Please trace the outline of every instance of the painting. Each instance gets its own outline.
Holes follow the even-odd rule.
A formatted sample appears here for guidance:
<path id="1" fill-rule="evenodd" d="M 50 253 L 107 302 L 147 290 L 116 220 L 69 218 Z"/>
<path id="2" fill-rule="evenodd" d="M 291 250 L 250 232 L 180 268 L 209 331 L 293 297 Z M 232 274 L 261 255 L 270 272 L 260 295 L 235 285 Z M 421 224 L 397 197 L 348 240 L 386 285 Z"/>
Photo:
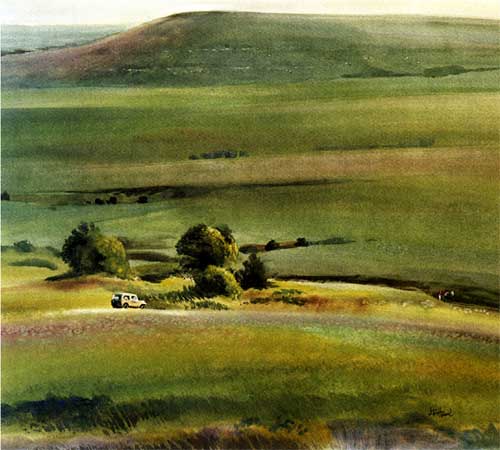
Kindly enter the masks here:
<path id="1" fill-rule="evenodd" d="M 499 307 L 500 79 L 500 11 L 496 1 L 322 0 L 185 0 L 101 1 L 23 0 L 0 5 L 2 28 L 1 319 L 2 449 L 329 450 L 500 449 Z"/>

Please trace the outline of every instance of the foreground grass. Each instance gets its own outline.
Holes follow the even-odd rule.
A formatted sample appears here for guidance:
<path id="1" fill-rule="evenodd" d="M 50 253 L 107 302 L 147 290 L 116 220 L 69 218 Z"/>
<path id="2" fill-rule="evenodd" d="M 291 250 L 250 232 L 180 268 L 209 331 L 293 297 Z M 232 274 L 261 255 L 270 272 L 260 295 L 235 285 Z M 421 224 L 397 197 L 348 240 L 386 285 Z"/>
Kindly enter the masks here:
<path id="1" fill-rule="evenodd" d="M 247 291 L 239 301 L 216 299 L 228 305 L 233 311 L 196 311 L 112 310 L 109 305 L 111 291 L 126 287 L 117 280 L 97 277 L 51 282 L 43 281 L 47 269 L 5 265 L 24 256 L 10 251 L 4 252 L 2 306 L 2 402 L 15 408 L 45 408 L 44 404 L 67 402 L 65 419 L 51 406 L 48 415 L 38 412 L 26 422 L 26 415 L 10 412 L 3 426 L 4 446 L 55 446 L 74 438 L 84 443 L 90 434 L 101 444 L 126 448 L 132 442 L 140 442 L 143 447 L 161 442 L 192 442 L 196 435 L 200 446 L 206 445 L 207 428 L 222 448 L 242 433 L 257 448 L 270 448 L 269 438 L 280 448 L 332 445 L 332 435 L 352 433 L 384 433 L 391 429 L 396 437 L 403 427 L 416 427 L 430 433 L 421 444 L 423 448 L 437 438 L 434 430 L 448 430 L 448 439 L 459 439 L 456 434 L 472 428 L 486 429 L 490 423 L 498 423 L 497 391 L 498 387 L 497 313 L 459 308 L 439 302 L 422 292 L 343 283 L 277 282 L 264 291 Z M 126 289 L 165 292 L 181 289 L 187 282 L 173 277 L 160 284 L 133 282 Z M 430 417 L 431 407 L 453 412 L 452 416 Z M 343 445 L 351 445 L 350 437 L 344 435 Z M 133 441 L 121 442 L 124 435 Z"/>

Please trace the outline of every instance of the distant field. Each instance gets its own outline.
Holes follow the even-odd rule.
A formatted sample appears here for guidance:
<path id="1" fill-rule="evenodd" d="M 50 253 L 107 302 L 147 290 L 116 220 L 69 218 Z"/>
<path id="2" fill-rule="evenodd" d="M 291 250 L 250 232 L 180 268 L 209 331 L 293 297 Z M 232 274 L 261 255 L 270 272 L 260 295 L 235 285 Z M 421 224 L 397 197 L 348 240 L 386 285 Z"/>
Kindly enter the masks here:
<path id="1" fill-rule="evenodd" d="M 2 37 L 1 48 L 2 54 L 21 50 L 28 51 L 50 48 L 80 45 L 91 42 L 109 35 L 126 30 L 126 26 L 116 25 L 60 26 L 34 26 L 12 25 L 2 25 L 1 33 Z"/>
<path id="2" fill-rule="evenodd" d="M 424 148 L 498 146 L 497 124 L 500 120 L 498 89 L 500 71 L 460 75 L 437 80 L 419 78 L 367 80 L 346 80 L 333 82 L 261 87 L 227 87 L 212 89 L 73 89 L 4 91 L 2 108 L 2 186 L 14 195 L 19 192 L 86 189 L 97 184 L 100 188 L 152 185 L 159 176 L 164 184 L 178 184 L 175 174 L 165 181 L 159 172 L 152 178 L 149 171 L 136 167 L 131 175 L 109 178 L 110 171 L 129 170 L 130 164 L 158 164 L 173 161 L 188 161 L 189 155 L 228 149 L 248 152 L 251 159 L 296 153 L 314 155 L 334 152 L 339 149 L 394 148 Z M 195 161 L 189 170 L 207 172 L 203 161 Z M 105 178 L 101 178 L 101 166 L 113 164 Z M 278 177 L 287 170 L 283 168 L 268 177 Z"/>

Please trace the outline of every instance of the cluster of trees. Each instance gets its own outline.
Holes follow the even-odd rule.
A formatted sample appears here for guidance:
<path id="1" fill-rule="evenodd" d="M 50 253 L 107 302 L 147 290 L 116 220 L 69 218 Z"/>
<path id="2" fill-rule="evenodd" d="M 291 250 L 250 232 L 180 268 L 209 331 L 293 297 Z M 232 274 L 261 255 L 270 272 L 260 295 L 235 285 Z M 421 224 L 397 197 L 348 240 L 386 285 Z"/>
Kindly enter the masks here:
<path id="1" fill-rule="evenodd" d="M 238 248 L 232 232 L 227 226 L 211 227 L 204 224 L 200 224 L 189 228 L 176 245 L 176 249 L 181 258 L 181 267 L 193 276 L 198 291 L 205 296 L 210 297 L 218 295 L 223 295 L 235 298 L 240 295 L 242 289 L 257 288 L 261 289 L 267 286 L 266 271 L 264 265 L 256 255 L 252 255 L 248 260 L 244 262 L 243 269 L 238 272 L 231 268 L 236 262 L 238 254 Z"/>
<path id="2" fill-rule="evenodd" d="M 220 150 L 218 151 L 201 153 L 200 155 L 195 154 L 191 154 L 189 157 L 190 160 L 207 159 L 216 159 L 225 158 L 232 159 L 240 157 L 246 157 L 250 156 L 248 152 L 244 151 L 226 150 Z"/>
<path id="3" fill-rule="evenodd" d="M 61 255 L 63 260 L 69 265 L 73 272 L 77 275 L 89 274 L 101 272 L 105 272 L 125 279 L 129 277 L 131 273 L 130 268 L 125 249 L 121 241 L 114 237 L 106 236 L 92 223 L 81 223 L 78 227 L 74 229 L 69 237 L 65 240 Z"/>
<path id="4" fill-rule="evenodd" d="M 266 268 L 262 262 L 254 253 L 245 261 L 241 270 L 235 270 L 238 253 L 238 248 L 232 232 L 227 226 L 210 227 L 204 224 L 199 224 L 188 229 L 176 244 L 176 250 L 180 257 L 180 264 L 183 271 L 189 273 L 195 281 L 195 288 L 202 296 L 209 297 L 220 295 L 236 298 L 240 295 L 242 289 L 256 288 L 261 289 L 267 286 Z M 104 272 L 123 278 L 131 277 L 131 271 L 123 243 L 115 237 L 106 236 L 92 223 L 81 223 L 64 242 L 61 257 L 70 267 L 75 275 L 90 274 Z"/>

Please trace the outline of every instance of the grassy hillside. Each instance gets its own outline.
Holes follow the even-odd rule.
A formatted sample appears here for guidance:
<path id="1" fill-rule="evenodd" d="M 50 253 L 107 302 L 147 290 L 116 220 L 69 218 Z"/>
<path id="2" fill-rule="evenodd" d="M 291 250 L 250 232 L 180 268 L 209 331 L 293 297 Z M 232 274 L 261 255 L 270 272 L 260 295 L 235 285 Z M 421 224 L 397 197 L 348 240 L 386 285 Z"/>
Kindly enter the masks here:
<path id="1" fill-rule="evenodd" d="M 149 84 L 197 86 L 201 85 L 276 82 L 290 82 L 332 79 L 346 76 L 365 77 L 421 75 L 445 75 L 450 71 L 481 70 L 499 67 L 499 22 L 482 20 L 400 17 L 355 17 L 212 12 L 179 14 L 160 19 L 98 42 L 76 48 L 24 55 L 11 55 L 2 59 L 2 81 L 5 86 L 29 86 L 59 83 L 98 84 Z M 456 68 L 439 69 L 448 65 Z"/>

